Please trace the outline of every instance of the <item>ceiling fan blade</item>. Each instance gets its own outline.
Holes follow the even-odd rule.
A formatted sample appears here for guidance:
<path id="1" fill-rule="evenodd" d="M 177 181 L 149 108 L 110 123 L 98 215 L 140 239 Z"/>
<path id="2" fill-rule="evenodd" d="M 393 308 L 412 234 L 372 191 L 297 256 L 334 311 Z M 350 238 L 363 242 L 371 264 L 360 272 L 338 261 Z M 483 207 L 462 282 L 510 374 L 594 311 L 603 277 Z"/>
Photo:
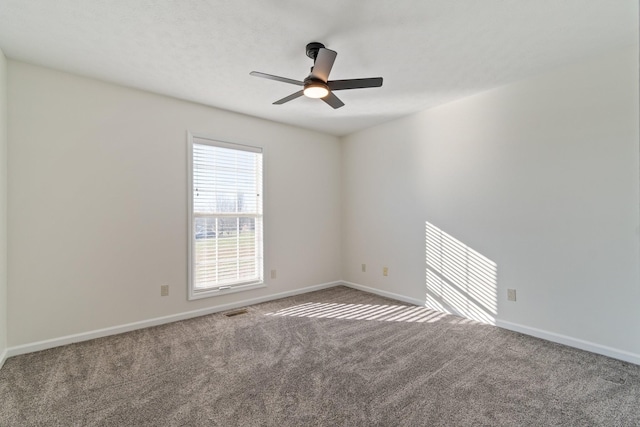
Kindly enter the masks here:
<path id="1" fill-rule="evenodd" d="M 294 93 L 286 97 L 274 102 L 273 104 L 278 105 L 280 105 L 295 99 L 303 95 L 303 91 L 301 90 L 299 91 Z"/>
<path id="2" fill-rule="evenodd" d="M 333 108 L 336 109 L 341 107 L 345 105 L 338 97 L 331 92 L 328 95 L 321 99 Z"/>
<path id="3" fill-rule="evenodd" d="M 346 80 L 337 80 L 326 82 L 331 90 L 338 90 L 355 89 L 377 87 L 381 87 L 383 82 L 383 77 L 379 77 L 375 78 L 350 79 Z"/>
<path id="4" fill-rule="evenodd" d="M 304 86 L 304 82 L 296 80 L 278 76 L 268 74 L 255 71 L 253 71 L 249 74 L 253 76 L 264 78 L 277 81 L 296 85 L 300 86 Z"/>
<path id="5" fill-rule="evenodd" d="M 328 78 L 336 57 L 337 56 L 337 52 L 324 48 L 320 48 L 316 57 L 313 68 L 311 73 L 311 77 L 317 79 L 327 82 Z"/>

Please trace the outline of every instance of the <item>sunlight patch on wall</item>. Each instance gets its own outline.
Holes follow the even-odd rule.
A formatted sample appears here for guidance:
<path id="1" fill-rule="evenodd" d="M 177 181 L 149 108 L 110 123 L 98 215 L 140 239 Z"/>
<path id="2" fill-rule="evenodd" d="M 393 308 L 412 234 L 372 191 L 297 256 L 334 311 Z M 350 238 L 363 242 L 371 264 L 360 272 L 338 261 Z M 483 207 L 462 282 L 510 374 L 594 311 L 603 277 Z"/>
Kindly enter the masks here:
<path id="1" fill-rule="evenodd" d="M 306 303 L 266 314 L 268 316 L 279 316 L 357 320 L 369 320 L 395 322 L 405 322 L 416 323 L 444 321 L 455 324 L 473 323 L 468 319 L 462 319 L 453 316 L 449 316 L 445 313 L 421 306 L 393 305 L 351 304 L 327 303 Z"/>
<path id="2" fill-rule="evenodd" d="M 426 307 L 443 312 L 455 314 L 484 323 L 495 324 L 497 309 L 497 264 L 430 223 L 426 221 Z"/>

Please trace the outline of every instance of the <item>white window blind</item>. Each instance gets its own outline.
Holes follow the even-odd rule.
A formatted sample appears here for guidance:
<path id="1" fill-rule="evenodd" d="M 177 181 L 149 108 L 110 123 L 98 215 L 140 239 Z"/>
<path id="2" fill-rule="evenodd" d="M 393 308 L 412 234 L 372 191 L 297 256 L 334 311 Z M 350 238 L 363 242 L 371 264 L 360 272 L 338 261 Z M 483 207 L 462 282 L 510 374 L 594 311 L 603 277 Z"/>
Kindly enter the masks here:
<path id="1" fill-rule="evenodd" d="M 220 291 L 252 287 L 263 283 L 263 217 L 262 194 L 262 149 L 258 148 L 221 142 L 192 136 L 190 140 L 191 185 L 190 194 L 191 239 L 190 268 L 190 298 L 217 295 Z"/>

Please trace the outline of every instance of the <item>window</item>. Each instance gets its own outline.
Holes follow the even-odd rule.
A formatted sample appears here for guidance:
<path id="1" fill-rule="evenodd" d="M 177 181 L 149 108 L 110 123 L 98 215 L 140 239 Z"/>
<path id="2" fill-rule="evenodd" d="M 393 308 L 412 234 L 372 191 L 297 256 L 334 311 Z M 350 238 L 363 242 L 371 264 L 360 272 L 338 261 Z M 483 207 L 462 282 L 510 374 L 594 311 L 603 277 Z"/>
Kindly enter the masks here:
<path id="1" fill-rule="evenodd" d="M 262 148 L 221 142 L 189 134 L 189 218 L 190 238 L 189 261 L 189 300 L 263 286 L 263 231 L 262 178 Z"/>

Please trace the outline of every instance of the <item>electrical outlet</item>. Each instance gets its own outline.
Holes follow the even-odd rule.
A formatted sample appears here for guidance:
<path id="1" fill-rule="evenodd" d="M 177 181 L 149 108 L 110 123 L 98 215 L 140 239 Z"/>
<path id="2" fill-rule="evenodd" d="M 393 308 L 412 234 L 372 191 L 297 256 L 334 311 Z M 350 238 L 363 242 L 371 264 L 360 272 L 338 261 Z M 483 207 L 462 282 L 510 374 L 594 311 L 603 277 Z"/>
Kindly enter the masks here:
<path id="1" fill-rule="evenodd" d="M 361 270 L 363 273 L 366 272 L 366 264 L 363 263 L 361 266 Z"/>
<path id="2" fill-rule="evenodd" d="M 388 276 L 388 267 L 383 267 L 383 276 Z"/>
<path id="3" fill-rule="evenodd" d="M 274 269 L 272 270 L 271 271 L 271 279 L 276 279 L 276 270 Z"/>
<path id="4" fill-rule="evenodd" d="M 516 301 L 516 290 L 514 289 L 507 289 L 507 297 L 508 301 Z"/>
<path id="5" fill-rule="evenodd" d="M 161 291 L 160 295 L 163 296 L 168 296 L 169 294 L 169 285 L 161 285 Z"/>

